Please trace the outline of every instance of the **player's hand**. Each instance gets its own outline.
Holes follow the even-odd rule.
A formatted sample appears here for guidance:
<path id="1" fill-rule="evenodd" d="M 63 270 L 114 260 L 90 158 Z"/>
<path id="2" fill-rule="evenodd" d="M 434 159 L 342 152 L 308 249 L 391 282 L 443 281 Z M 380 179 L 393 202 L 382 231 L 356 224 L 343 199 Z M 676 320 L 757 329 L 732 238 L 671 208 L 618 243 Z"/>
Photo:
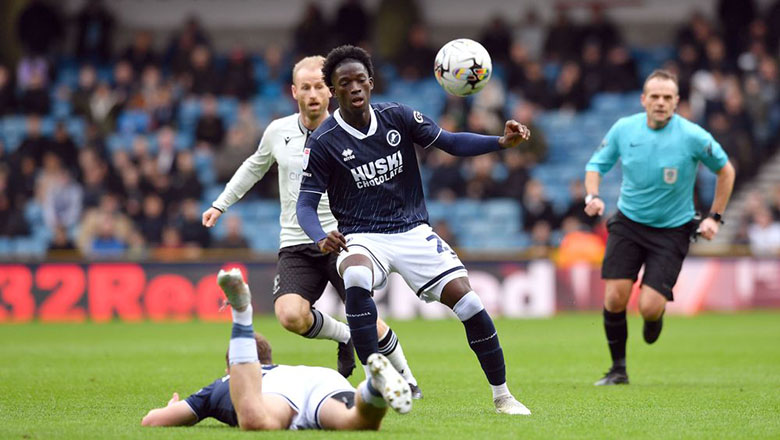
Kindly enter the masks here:
<path id="1" fill-rule="evenodd" d="M 342 250 L 348 252 L 345 236 L 337 230 L 329 232 L 326 237 L 318 242 L 318 246 L 323 253 L 329 253 L 334 252 L 338 253 Z"/>
<path id="2" fill-rule="evenodd" d="M 209 228 L 217 224 L 218 219 L 223 213 L 217 209 L 213 207 L 208 208 L 202 215 L 202 225 Z"/>
<path id="3" fill-rule="evenodd" d="M 595 197 L 585 206 L 584 210 L 586 214 L 592 217 L 597 215 L 600 216 L 604 214 L 605 205 L 602 199 L 598 197 Z"/>
<path id="4" fill-rule="evenodd" d="M 701 236 L 707 240 L 711 240 L 718 233 L 720 224 L 712 218 L 708 217 L 701 221 L 699 228 L 699 232 Z"/>
<path id="5" fill-rule="evenodd" d="M 174 392 L 171 399 L 169 401 L 167 405 L 168 406 L 170 406 L 174 404 L 180 400 L 178 393 Z"/>
<path id="6" fill-rule="evenodd" d="M 530 130 L 525 125 L 521 124 L 514 120 L 510 120 L 506 122 L 505 127 L 504 135 L 499 138 L 499 143 L 502 148 L 511 148 L 516 147 L 521 143 L 529 139 L 530 137 Z"/>

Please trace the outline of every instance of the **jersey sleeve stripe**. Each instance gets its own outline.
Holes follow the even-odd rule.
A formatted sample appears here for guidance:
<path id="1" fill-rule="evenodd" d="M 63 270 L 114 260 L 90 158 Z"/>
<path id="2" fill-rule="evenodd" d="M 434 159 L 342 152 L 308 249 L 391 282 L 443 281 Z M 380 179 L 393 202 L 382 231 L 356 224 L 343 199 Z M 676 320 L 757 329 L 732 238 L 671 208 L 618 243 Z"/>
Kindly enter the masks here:
<path id="1" fill-rule="evenodd" d="M 425 149 L 429 148 L 439 137 L 443 129 L 441 127 L 435 138 L 427 145 L 423 148 Z"/>
<path id="2" fill-rule="evenodd" d="M 322 192 L 321 192 L 309 190 L 300 189 L 300 192 L 305 192 L 319 194 L 323 195 L 326 193 Z"/>

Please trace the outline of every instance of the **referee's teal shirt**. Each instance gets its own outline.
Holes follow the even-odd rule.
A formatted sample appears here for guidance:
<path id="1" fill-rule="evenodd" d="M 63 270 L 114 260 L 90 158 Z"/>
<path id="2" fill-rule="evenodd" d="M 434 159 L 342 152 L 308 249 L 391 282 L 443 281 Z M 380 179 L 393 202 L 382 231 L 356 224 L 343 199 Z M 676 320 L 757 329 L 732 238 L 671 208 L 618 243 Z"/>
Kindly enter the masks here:
<path id="1" fill-rule="evenodd" d="M 663 129 L 654 130 L 648 126 L 646 112 L 619 119 L 612 127 L 586 166 L 586 171 L 594 171 L 602 175 L 608 172 L 619 159 L 623 170 L 623 177 L 618 205 L 620 211 L 634 221 L 656 228 L 673 228 L 687 223 L 694 217 L 693 192 L 699 161 L 716 173 L 727 163 L 728 158 L 720 144 L 705 130 L 698 125 L 676 114 Z"/>

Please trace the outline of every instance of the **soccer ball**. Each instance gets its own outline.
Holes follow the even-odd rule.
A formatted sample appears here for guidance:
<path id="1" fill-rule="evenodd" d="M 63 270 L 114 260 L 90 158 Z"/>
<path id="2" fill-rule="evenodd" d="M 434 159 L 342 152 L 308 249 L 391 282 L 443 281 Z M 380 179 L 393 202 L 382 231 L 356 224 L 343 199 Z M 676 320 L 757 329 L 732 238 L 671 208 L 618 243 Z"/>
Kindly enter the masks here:
<path id="1" fill-rule="evenodd" d="M 492 64 L 489 53 L 481 44 L 470 39 L 461 38 L 446 43 L 439 51 L 436 56 L 434 66 L 434 73 L 437 81 L 445 91 L 453 95 L 464 97 L 479 92 L 488 82 L 492 73 Z"/>

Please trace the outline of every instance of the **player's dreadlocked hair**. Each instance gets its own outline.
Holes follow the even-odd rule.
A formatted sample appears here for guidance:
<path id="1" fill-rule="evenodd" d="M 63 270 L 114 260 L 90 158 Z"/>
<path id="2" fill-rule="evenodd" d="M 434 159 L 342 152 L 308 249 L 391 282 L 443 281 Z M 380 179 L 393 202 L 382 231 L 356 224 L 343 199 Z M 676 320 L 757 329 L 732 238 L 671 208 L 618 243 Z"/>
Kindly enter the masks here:
<path id="1" fill-rule="evenodd" d="M 339 65 L 346 61 L 356 61 L 362 63 L 365 67 L 370 78 L 374 76 L 374 70 L 370 55 L 362 48 L 350 45 L 342 45 L 331 50 L 327 56 L 322 70 L 325 82 L 328 87 L 333 87 L 331 77 L 333 73 Z"/>

